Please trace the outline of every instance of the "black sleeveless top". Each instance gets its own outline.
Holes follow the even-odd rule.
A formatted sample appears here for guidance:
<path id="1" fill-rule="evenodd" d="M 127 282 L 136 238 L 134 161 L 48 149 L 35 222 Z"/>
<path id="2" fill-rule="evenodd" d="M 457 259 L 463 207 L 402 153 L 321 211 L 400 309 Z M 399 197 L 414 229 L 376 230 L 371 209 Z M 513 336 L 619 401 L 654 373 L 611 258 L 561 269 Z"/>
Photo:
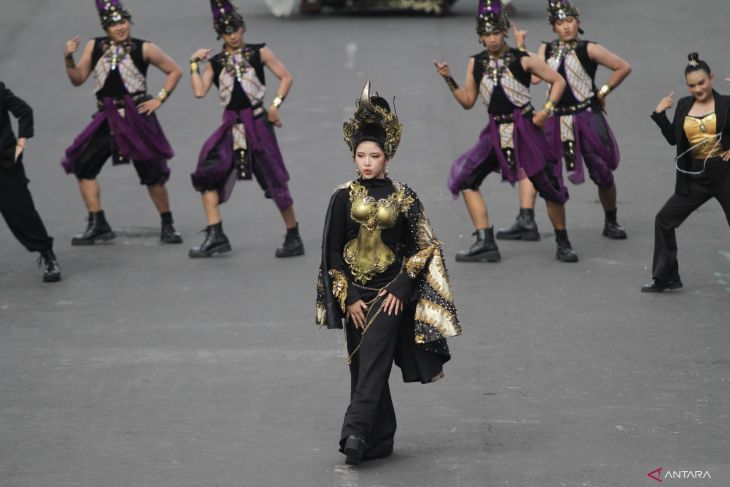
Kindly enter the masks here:
<path id="1" fill-rule="evenodd" d="M 261 58 L 261 50 L 266 44 L 247 44 L 244 48 L 244 55 L 248 63 L 253 67 L 257 77 L 260 82 L 265 86 L 265 76 L 264 65 Z M 230 103 L 226 106 L 226 110 L 230 110 L 239 111 L 247 108 L 251 108 L 252 104 L 239 82 L 235 82 L 233 91 Z M 225 59 L 226 61 L 225 50 L 211 57 L 210 61 L 214 72 L 213 81 L 216 87 L 220 88 L 219 77 L 225 66 Z"/>
<path id="2" fill-rule="evenodd" d="M 500 82 L 494 88 L 490 101 L 489 99 L 488 113 L 497 116 L 510 114 L 514 111 L 515 106 L 507 97 Z M 504 56 L 513 58 L 508 67 L 508 68 L 516 80 L 525 86 L 529 88 L 531 80 L 531 74 L 524 69 L 521 63 L 521 59 L 530 54 L 511 47 Z M 480 86 L 483 76 L 487 69 L 490 59 L 489 54 L 486 50 L 476 55 L 472 56 L 475 60 L 473 74 L 478 87 Z"/>
<path id="3" fill-rule="evenodd" d="M 588 53 L 588 45 L 593 41 L 583 40 L 576 40 L 575 53 L 586 72 L 591 78 L 593 91 L 596 92 L 595 77 L 599 64 L 592 60 Z M 575 105 L 579 103 L 574 96 L 570 87 L 566 87 L 560 100 L 557 106 L 560 107 Z M 558 40 L 546 44 L 545 55 L 546 62 L 552 56 L 559 45 Z M 564 62 L 561 62 L 558 71 L 560 75 L 568 81 Z"/>
<path id="4" fill-rule="evenodd" d="M 96 93 L 97 99 L 102 100 L 107 97 L 118 99 L 123 97 L 128 94 L 135 95 L 140 93 L 128 93 L 122 79 L 118 69 L 109 72 L 109 74 L 102 89 Z M 146 78 L 149 64 L 144 58 L 143 51 L 143 44 L 147 41 L 133 38 L 126 43 L 126 47 L 133 62 L 142 75 Z M 92 53 L 92 66 L 94 68 L 111 45 L 111 42 L 108 37 L 100 37 L 95 39 L 95 43 Z"/>

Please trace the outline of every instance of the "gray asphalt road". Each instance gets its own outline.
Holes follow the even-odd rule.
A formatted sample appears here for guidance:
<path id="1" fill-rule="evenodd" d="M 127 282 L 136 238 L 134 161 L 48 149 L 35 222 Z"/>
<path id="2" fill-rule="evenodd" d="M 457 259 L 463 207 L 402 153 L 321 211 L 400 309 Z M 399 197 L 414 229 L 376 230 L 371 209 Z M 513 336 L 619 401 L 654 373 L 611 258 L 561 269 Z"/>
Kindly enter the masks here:
<path id="1" fill-rule="evenodd" d="M 224 210 L 224 223 L 235 248 L 230 256 L 191 262 L 186 249 L 200 241 L 204 218 L 189 179 L 201 144 L 216 125 L 221 112 L 214 94 L 199 102 L 192 97 L 187 76 L 159 116 L 176 151 L 170 188 L 175 216 L 186 241 L 182 247 L 163 247 L 157 241 L 157 217 L 131 167 L 106 168 L 102 176 L 104 209 L 120 236 L 112 245 L 72 249 L 69 238 L 83 228 L 85 213 L 73 178 L 63 174 L 57 161 L 94 110 L 91 86 L 74 90 L 65 78 L 61 49 L 67 37 L 101 35 L 91 1 L 26 1 L 0 5 L 0 78 L 36 108 L 36 135 L 25 159 L 38 208 L 54 236 L 66 279 L 59 285 L 42 285 L 32 257 L 0 226 L 0 487 L 328 486 L 657 486 L 646 474 L 655 469 L 709 471 L 711 480 L 664 480 L 664 485 L 725 486 L 730 482 L 730 331 L 727 316 L 730 287 L 730 235 L 719 205 L 712 202 L 692 216 L 678 233 L 685 290 L 669 295 L 641 295 L 638 287 L 650 278 L 653 216 L 673 189 L 673 154 L 647 116 L 666 92 L 684 93 L 682 72 L 688 51 L 697 50 L 717 72 L 717 89 L 729 92 L 730 63 L 724 39 L 730 7 L 726 0 L 581 1 L 586 37 L 603 43 L 633 63 L 634 75 L 609 98 L 608 111 L 624 156 L 618 174 L 620 217 L 631 239 L 616 243 L 601 238 L 602 213 L 592 184 L 574 187 L 568 209 L 570 235 L 582 261 L 574 266 L 557 263 L 543 203 L 538 207 L 541 243 L 502 243 L 503 262 L 495 265 L 456 265 L 453 254 L 470 243 L 470 224 L 462 203 L 452 201 L 444 184 L 450 161 L 474 142 L 485 121 L 482 108 L 463 113 L 433 69 L 432 59 L 447 59 L 461 80 L 468 55 L 477 53 L 472 3 L 459 2 L 450 18 L 333 15 L 276 21 L 261 2 L 241 4 L 249 22 L 248 41 L 265 41 L 295 75 L 295 88 L 282 109 L 284 128 L 277 133 L 292 176 L 291 184 L 308 254 L 299 260 L 281 261 L 272 256 L 284 233 L 275 208 L 253 184 L 241 184 Z M 393 97 L 406 131 L 390 174 L 412 185 L 419 193 L 446 249 L 465 335 L 452 341 L 453 356 L 444 381 L 430 386 L 402 385 L 396 371 L 391 382 L 400 424 L 394 457 L 353 470 L 343 466 L 336 444 L 349 386 L 341 333 L 317 330 L 313 323 L 314 285 L 324 210 L 331 188 L 355 175 L 339 130 L 367 78 L 383 96 Z M 126 1 L 135 16 L 134 35 L 155 41 L 183 65 L 196 48 L 217 46 L 206 2 L 189 0 Z M 492 178 L 484 186 L 495 226 L 509 225 L 518 207 L 514 190 Z M 518 0 L 518 25 L 529 30 L 529 47 L 550 36 L 542 0 Z M 158 91 L 162 77 L 151 76 L 151 91 Z"/>

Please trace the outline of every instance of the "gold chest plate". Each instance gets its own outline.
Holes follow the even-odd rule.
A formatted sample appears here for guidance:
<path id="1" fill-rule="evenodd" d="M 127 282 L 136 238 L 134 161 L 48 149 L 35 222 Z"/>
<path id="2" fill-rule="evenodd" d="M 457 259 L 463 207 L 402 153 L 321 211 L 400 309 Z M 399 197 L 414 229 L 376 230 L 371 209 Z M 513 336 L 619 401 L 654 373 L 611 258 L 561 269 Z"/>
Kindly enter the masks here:
<path id="1" fill-rule="evenodd" d="M 401 186 L 396 184 L 396 191 L 386 198 L 377 200 L 368 195 L 367 189 L 356 181 L 350 185 L 351 218 L 361 225 L 357 237 L 346 244 L 344 250 L 344 260 L 349 266 L 353 277 L 357 282 L 364 284 L 371 280 L 375 275 L 383 272 L 396 261 L 396 257 L 392 250 L 382 241 L 382 230 L 393 228 L 396 224 L 400 213 L 407 211 L 413 201 L 411 197 L 406 196 Z"/>

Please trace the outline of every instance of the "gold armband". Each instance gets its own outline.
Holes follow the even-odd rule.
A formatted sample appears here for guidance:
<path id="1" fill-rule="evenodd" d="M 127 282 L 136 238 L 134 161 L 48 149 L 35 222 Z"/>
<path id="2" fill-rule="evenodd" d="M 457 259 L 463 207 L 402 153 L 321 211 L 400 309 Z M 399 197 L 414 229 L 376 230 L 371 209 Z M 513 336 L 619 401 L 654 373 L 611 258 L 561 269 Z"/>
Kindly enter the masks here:
<path id="1" fill-rule="evenodd" d="M 555 108 L 554 104 L 552 100 L 548 100 L 545 104 L 543 108 L 543 110 L 548 116 L 552 116 L 554 112 Z"/>
<path id="2" fill-rule="evenodd" d="M 605 97 L 606 96 L 612 91 L 612 87 L 607 83 L 602 86 L 598 92 L 598 93 L 601 97 Z"/>
<path id="3" fill-rule="evenodd" d="M 70 56 L 65 56 L 64 59 L 65 57 L 66 68 L 68 69 L 72 69 L 76 68 L 76 65 L 73 57 L 72 55 Z"/>
<path id="4" fill-rule="evenodd" d="M 272 101 L 270 106 L 276 109 L 278 109 L 280 107 L 284 100 L 284 97 L 280 95 L 277 95 Z"/>
<path id="5" fill-rule="evenodd" d="M 169 94 L 165 88 L 162 88 L 158 94 L 156 98 L 156 99 L 160 101 L 160 103 L 164 103 L 169 97 Z"/>
<path id="6" fill-rule="evenodd" d="M 197 60 L 193 60 L 191 59 L 189 64 L 191 73 L 191 75 L 194 74 L 198 74 L 199 72 L 199 64 Z"/>
<path id="7" fill-rule="evenodd" d="M 524 45 L 517 46 L 517 49 L 522 52 L 527 52 L 527 48 L 526 45 L 522 44 Z"/>

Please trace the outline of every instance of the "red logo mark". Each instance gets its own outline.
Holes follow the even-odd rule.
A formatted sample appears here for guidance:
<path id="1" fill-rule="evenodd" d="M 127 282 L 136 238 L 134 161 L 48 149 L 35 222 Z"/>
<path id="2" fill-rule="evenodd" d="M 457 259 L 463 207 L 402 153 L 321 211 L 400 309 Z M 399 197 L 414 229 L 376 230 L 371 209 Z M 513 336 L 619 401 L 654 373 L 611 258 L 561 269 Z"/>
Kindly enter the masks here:
<path id="1" fill-rule="evenodd" d="M 662 467 L 660 467 L 655 470 L 647 474 L 650 478 L 659 482 L 661 483 L 664 481 L 661 479 L 661 475 Z"/>

